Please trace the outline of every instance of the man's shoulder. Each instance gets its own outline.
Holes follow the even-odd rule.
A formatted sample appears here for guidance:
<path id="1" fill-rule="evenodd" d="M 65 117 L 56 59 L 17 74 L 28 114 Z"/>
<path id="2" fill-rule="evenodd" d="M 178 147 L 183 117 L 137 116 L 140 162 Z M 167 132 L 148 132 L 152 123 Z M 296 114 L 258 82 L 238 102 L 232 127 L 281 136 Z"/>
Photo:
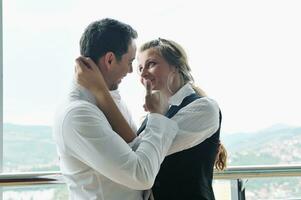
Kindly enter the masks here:
<path id="1" fill-rule="evenodd" d="M 87 101 L 83 100 L 75 100 L 73 101 L 68 102 L 70 103 L 65 104 L 66 108 L 66 110 L 74 110 L 87 108 L 88 109 L 96 109 L 100 111 L 98 107 L 95 105 Z"/>
<path id="2" fill-rule="evenodd" d="M 57 110 L 55 120 L 55 126 L 58 127 L 65 127 L 88 126 L 91 124 L 96 123 L 100 123 L 104 125 L 109 123 L 104 114 L 97 106 L 87 101 L 83 100 L 74 100 L 76 101 L 71 101 L 64 104 Z"/>
<path id="3" fill-rule="evenodd" d="M 95 115 L 99 115 L 103 116 L 103 112 L 95 105 L 87 101 L 83 100 L 76 100 L 72 101 L 68 101 L 63 103 L 59 106 L 58 107 L 56 111 L 56 116 L 60 116 L 60 118 L 65 118 L 71 115 L 78 114 L 87 114 L 87 115 L 91 114 Z"/>

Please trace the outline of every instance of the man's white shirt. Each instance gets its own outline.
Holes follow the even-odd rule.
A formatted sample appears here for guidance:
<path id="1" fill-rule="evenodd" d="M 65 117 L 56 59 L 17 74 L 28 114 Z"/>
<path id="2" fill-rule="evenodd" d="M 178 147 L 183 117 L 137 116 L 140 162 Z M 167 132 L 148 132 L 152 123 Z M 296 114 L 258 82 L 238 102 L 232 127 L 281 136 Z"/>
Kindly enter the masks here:
<path id="1" fill-rule="evenodd" d="M 70 199 L 81 199 L 85 200 L 89 199 L 106 200 L 139 200 L 143 199 L 143 190 L 151 188 L 160 166 L 174 138 L 178 131 L 178 126 L 176 122 L 158 114 L 149 114 L 148 121 L 145 131 L 130 144 L 125 143 L 123 139 L 116 133 L 112 129 L 104 114 L 96 105 L 96 101 L 93 95 L 85 89 L 77 85 L 75 85 L 67 101 L 59 107 L 57 111 L 53 128 L 54 138 L 57 145 L 57 149 L 60 160 L 60 168 L 68 186 Z M 130 125 L 135 131 L 136 129 L 129 111 L 124 105 L 117 90 L 110 93 L 115 102 Z M 131 149 L 135 145 L 135 152 Z"/>

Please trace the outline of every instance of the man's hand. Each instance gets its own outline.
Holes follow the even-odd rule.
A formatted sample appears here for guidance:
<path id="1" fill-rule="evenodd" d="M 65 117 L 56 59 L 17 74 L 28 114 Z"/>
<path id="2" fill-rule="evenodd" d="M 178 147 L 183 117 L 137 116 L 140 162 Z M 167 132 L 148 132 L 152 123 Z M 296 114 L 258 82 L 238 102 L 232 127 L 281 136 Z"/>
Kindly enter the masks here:
<path id="1" fill-rule="evenodd" d="M 145 111 L 148 111 L 152 113 L 158 113 L 164 115 L 166 112 L 168 108 L 168 99 L 166 95 L 159 91 L 152 91 L 151 84 L 152 83 L 148 80 L 146 80 L 144 86 L 145 84 L 146 90 L 145 102 L 144 107 Z"/>
<path id="2" fill-rule="evenodd" d="M 90 58 L 82 57 L 83 56 L 76 58 L 75 75 L 75 76 L 77 83 L 84 87 L 94 94 L 96 97 L 97 93 L 98 93 L 108 89 L 103 77 L 102 74 L 98 68 L 98 67 Z"/>

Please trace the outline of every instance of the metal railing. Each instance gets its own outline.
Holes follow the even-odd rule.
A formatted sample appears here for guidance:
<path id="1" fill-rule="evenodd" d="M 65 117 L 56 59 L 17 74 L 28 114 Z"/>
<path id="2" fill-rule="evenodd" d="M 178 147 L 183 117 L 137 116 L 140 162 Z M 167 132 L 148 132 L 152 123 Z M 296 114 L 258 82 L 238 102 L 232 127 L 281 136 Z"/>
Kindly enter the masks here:
<path id="1" fill-rule="evenodd" d="M 240 179 L 257 178 L 278 177 L 294 177 L 301 176 L 301 165 L 255 165 L 251 166 L 232 166 L 221 172 L 215 171 L 214 176 L 215 179 Z"/>
<path id="2" fill-rule="evenodd" d="M 244 184 L 245 180 L 252 178 L 256 178 L 279 177 L 301 177 L 301 165 L 264 165 L 260 166 L 232 166 L 223 171 L 214 171 L 214 179 L 222 179 L 231 180 L 231 194 L 232 200 L 245 200 L 245 189 Z M 64 184 L 63 177 L 59 171 L 50 171 L 45 172 L 37 172 L 15 173 L 4 173 L 0 174 L 0 186 L 6 186 L 4 187 L 15 186 L 26 186 L 40 184 Z"/>
<path id="3" fill-rule="evenodd" d="M 27 186 L 25 185 L 45 184 L 64 184 L 64 182 L 61 173 L 58 171 L 48 171 L 46 172 L 32 172 L 12 173 L 4 173 L 0 174 L 0 186 L 15 186 L 22 185 Z"/>

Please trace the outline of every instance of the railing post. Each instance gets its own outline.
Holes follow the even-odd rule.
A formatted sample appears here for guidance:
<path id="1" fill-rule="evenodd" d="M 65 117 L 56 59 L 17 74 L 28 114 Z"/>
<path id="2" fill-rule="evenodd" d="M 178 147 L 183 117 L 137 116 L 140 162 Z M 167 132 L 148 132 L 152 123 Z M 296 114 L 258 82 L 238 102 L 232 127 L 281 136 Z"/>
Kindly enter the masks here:
<path id="1" fill-rule="evenodd" d="M 0 143 L 1 141 L 0 148 L 0 173 L 2 172 L 3 166 L 3 22 L 2 24 L 3 15 L 2 17 L 3 11 L 2 4 L 2 0 L 0 0 Z"/>
<path id="2" fill-rule="evenodd" d="M 3 15 L 2 17 L 3 11 L 2 4 L 2 0 L 0 0 L 0 143 L 1 141 L 0 148 L 0 173 L 2 172 L 3 166 L 3 22 L 2 24 Z"/>
<path id="3" fill-rule="evenodd" d="M 245 197 L 245 181 L 241 179 L 234 179 L 236 180 L 231 180 L 231 200 L 243 200 L 247 199 Z"/>

